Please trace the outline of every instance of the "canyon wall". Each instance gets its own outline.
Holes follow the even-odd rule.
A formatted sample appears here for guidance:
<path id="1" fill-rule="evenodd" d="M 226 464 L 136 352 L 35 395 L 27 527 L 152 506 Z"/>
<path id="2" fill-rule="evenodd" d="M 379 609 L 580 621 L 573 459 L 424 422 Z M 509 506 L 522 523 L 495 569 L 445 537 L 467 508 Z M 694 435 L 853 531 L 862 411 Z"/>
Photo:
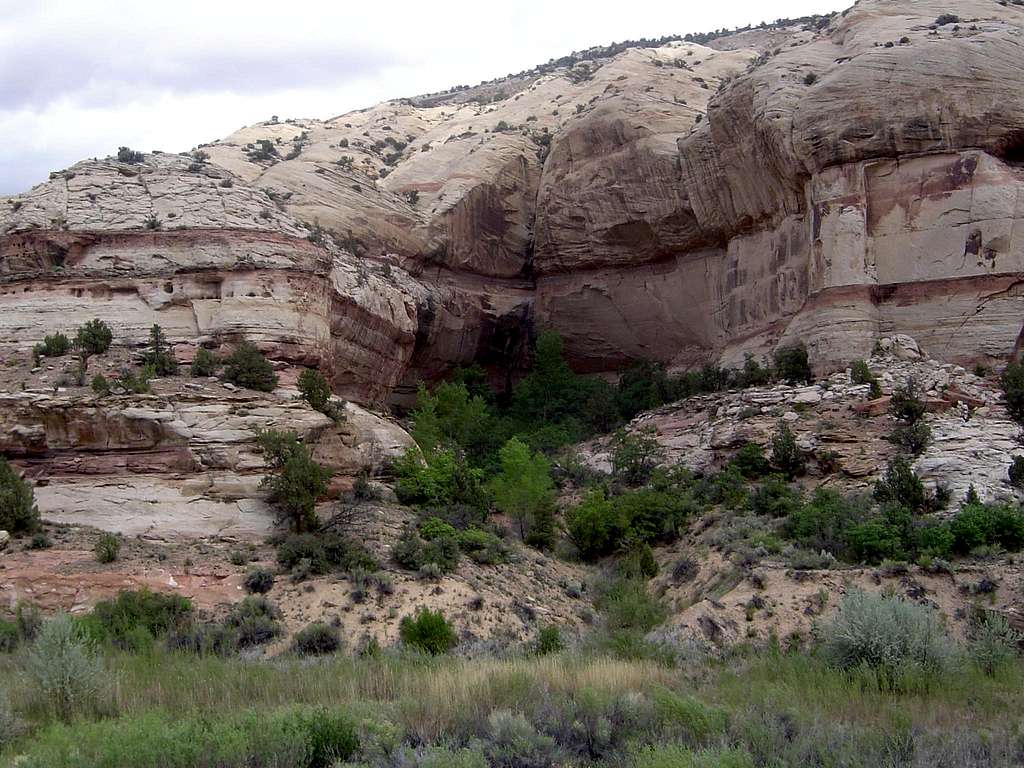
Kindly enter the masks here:
<path id="1" fill-rule="evenodd" d="M 139 164 L 111 159 L 81 162 L 25 194 L 0 201 L 0 345 L 13 360 L 53 330 L 70 330 L 93 316 L 108 321 L 120 343 L 139 346 L 153 323 L 160 323 L 186 362 L 197 345 L 224 350 L 248 337 L 283 368 L 321 367 L 338 393 L 365 404 L 406 397 L 418 380 L 440 378 L 457 365 L 481 362 L 503 381 L 525 365 L 529 338 L 540 327 L 561 331 L 576 369 L 604 373 L 648 357 L 680 369 L 714 360 L 730 365 L 797 339 L 808 344 L 814 364 L 823 372 L 869 353 L 878 337 L 911 334 L 929 355 L 961 363 L 1002 359 L 1015 351 L 1021 326 L 1019 279 L 1024 261 L 1024 8 L 1012 3 L 862 0 L 841 16 L 717 38 L 705 45 L 682 41 L 582 57 L 476 90 L 391 102 L 326 120 L 268 120 L 182 155 L 147 154 Z M 935 23 L 952 9 L 959 22 Z"/>

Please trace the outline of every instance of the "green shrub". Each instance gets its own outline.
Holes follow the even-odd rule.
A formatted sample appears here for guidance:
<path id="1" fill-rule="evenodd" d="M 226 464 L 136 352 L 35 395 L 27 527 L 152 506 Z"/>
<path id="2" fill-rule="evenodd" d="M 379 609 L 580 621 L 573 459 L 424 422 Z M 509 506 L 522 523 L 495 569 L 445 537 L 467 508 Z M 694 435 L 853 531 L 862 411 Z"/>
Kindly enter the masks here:
<path id="1" fill-rule="evenodd" d="M 786 424 L 782 423 L 771 439 L 771 452 L 770 461 L 773 468 L 787 477 L 791 479 L 803 474 L 806 462 L 804 454 L 796 442 L 794 434 Z"/>
<path id="2" fill-rule="evenodd" d="M 642 543 L 633 547 L 624 555 L 620 559 L 618 563 L 618 572 L 624 578 L 648 580 L 655 577 L 658 573 L 659 569 L 650 544 Z"/>
<path id="3" fill-rule="evenodd" d="M 327 381 L 319 371 L 312 369 L 304 369 L 298 379 L 298 388 L 304 400 L 314 409 L 323 412 L 330 402 L 332 391 Z"/>
<path id="4" fill-rule="evenodd" d="M 140 164 L 144 162 L 144 155 L 140 152 L 131 150 L 130 148 L 123 146 L 118 149 L 116 157 L 119 162 L 130 164 Z"/>
<path id="5" fill-rule="evenodd" d="M 276 554 L 278 564 L 286 570 L 294 570 L 304 563 L 310 575 L 324 575 L 332 570 L 349 571 L 360 568 L 370 571 L 376 570 L 379 566 L 362 545 L 349 539 L 339 533 L 327 531 L 316 534 L 291 534 L 283 538 L 278 544 Z"/>
<path id="6" fill-rule="evenodd" d="M 920 394 L 919 386 L 914 378 L 910 376 L 904 386 L 894 389 L 891 401 L 891 408 L 895 417 L 909 425 L 913 425 L 919 422 L 926 412 L 926 405 Z"/>
<path id="7" fill-rule="evenodd" d="M 599 490 L 591 490 L 580 503 L 568 510 L 565 516 L 567 533 L 583 560 L 594 560 L 612 553 L 620 545 L 627 531 L 627 526 L 610 500 Z"/>
<path id="8" fill-rule="evenodd" d="M 178 624 L 169 631 L 166 641 L 167 650 L 194 654 L 201 656 L 215 656 L 224 657 L 230 655 L 236 648 L 236 633 L 232 628 L 218 624 L 191 621 Z"/>
<path id="9" fill-rule="evenodd" d="M 525 539 L 539 509 L 549 501 L 554 492 L 554 485 L 550 475 L 550 462 L 539 452 L 531 453 L 528 445 L 513 437 L 499 451 L 500 470 L 490 483 L 490 490 L 498 510 L 512 518 L 518 525 L 521 538 Z"/>
<path id="10" fill-rule="evenodd" d="M 753 443 L 746 443 L 736 454 L 731 462 L 737 469 L 743 477 L 749 480 L 757 480 L 768 474 L 770 470 L 770 465 L 760 445 Z"/>
<path id="11" fill-rule="evenodd" d="M 969 659 L 987 675 L 994 676 L 1017 657 L 1024 637 L 1012 628 L 1004 616 L 990 611 L 985 611 L 974 623 L 971 630 L 968 651 Z"/>
<path id="12" fill-rule="evenodd" d="M 1024 423 L 1024 362 L 1011 362 L 1002 373 L 1001 380 L 1007 410 L 1010 416 L 1019 423 Z"/>
<path id="13" fill-rule="evenodd" d="M 99 319 L 92 319 L 79 328 L 76 335 L 75 345 L 88 356 L 104 354 L 112 344 L 112 331 L 106 323 Z"/>
<path id="14" fill-rule="evenodd" d="M 271 364 L 254 345 L 244 341 L 224 361 L 223 379 L 237 386 L 255 390 L 268 392 L 273 390 L 277 385 L 278 378 Z"/>
<path id="15" fill-rule="evenodd" d="M 91 389 L 98 397 L 105 397 L 109 395 L 111 391 L 110 385 L 107 379 L 101 374 L 96 374 L 91 381 Z"/>
<path id="16" fill-rule="evenodd" d="M 450 449 L 436 449 L 424 455 L 416 450 L 409 450 L 396 463 L 395 469 L 399 479 L 396 489 L 396 494 L 402 503 L 440 506 L 465 505 L 485 510 L 487 504 L 487 495 L 483 482 L 484 473 L 480 470 L 470 467 L 463 456 Z"/>
<path id="17" fill-rule="evenodd" d="M 45 336 L 43 342 L 36 345 L 33 349 L 35 357 L 60 357 L 65 355 L 70 351 L 72 344 L 70 340 L 65 334 L 59 332 L 52 335 Z"/>
<path id="18" fill-rule="evenodd" d="M 119 377 L 115 380 L 115 384 L 126 393 L 142 394 L 150 392 L 150 380 L 154 374 L 150 368 L 143 368 L 137 373 L 127 369 L 123 369 Z"/>
<path id="19" fill-rule="evenodd" d="M 282 634 L 283 630 L 279 622 L 281 615 L 279 610 L 264 597 L 249 596 L 232 606 L 225 622 L 227 626 L 234 630 L 237 648 L 248 648 L 268 643 Z"/>
<path id="20" fill-rule="evenodd" d="M 507 562 L 509 558 L 509 551 L 504 542 L 493 532 L 472 527 L 458 533 L 457 538 L 460 550 L 466 554 L 474 562 L 485 565 L 494 565 Z"/>
<path id="21" fill-rule="evenodd" d="M 94 554 L 98 563 L 107 564 L 114 562 L 118 559 L 121 545 L 121 540 L 119 536 L 110 533 L 106 533 L 99 536 L 94 546 Z"/>
<path id="22" fill-rule="evenodd" d="M 773 474 L 756 487 L 749 497 L 750 508 L 755 514 L 767 516 L 774 518 L 785 518 L 800 508 L 802 497 L 799 491 L 787 482 L 785 478 Z"/>
<path id="23" fill-rule="evenodd" d="M 215 375 L 219 365 L 219 360 L 212 352 L 202 347 L 196 349 L 190 368 L 190 375 L 195 378 L 210 377 Z"/>
<path id="24" fill-rule="evenodd" d="M 93 628 L 93 640 L 113 642 L 115 646 L 129 649 L 139 630 L 143 630 L 152 638 L 162 638 L 176 625 L 189 621 L 193 611 L 190 599 L 179 595 L 167 594 L 142 589 L 137 591 L 122 591 L 112 600 L 97 602 L 89 616 L 92 620 L 88 625 Z M 95 628 L 99 628 L 98 637 Z"/>
<path id="25" fill-rule="evenodd" d="M 192 768 L 199 766 L 226 768 L 330 768 L 353 758 L 359 745 L 355 724 L 346 711 L 295 706 L 276 710 L 254 710 L 220 715 L 158 712 L 49 729 L 28 747 L 22 760 L 25 768 L 81 768 L 88 766 L 155 768 Z"/>
<path id="26" fill-rule="evenodd" d="M 5 653 L 9 654 L 15 651 L 21 639 L 18 625 L 14 622 L 7 621 L 0 619 L 0 653 Z"/>
<path id="27" fill-rule="evenodd" d="M 653 431 L 626 432 L 620 429 L 613 437 L 611 442 L 612 452 L 612 464 L 616 475 L 629 485 L 640 485 L 648 481 L 656 466 L 664 460 L 664 452 L 654 436 Z"/>
<path id="28" fill-rule="evenodd" d="M 251 594 L 265 594 L 270 591 L 274 584 L 275 579 L 272 572 L 264 568 L 252 568 L 246 575 L 243 584 L 246 591 Z"/>
<path id="29" fill-rule="evenodd" d="M 457 644 L 457 638 L 454 630 L 441 611 L 432 611 L 421 607 L 416 613 L 414 617 L 406 616 L 401 620 L 399 629 L 400 639 L 404 645 L 420 650 L 431 655 L 440 655 L 445 653 Z"/>
<path id="30" fill-rule="evenodd" d="M 94 714 L 101 704 L 107 682 L 101 659 L 96 655 L 91 644 L 80 635 L 72 618 L 65 614 L 60 614 L 43 624 L 36 639 L 29 648 L 24 661 L 24 670 L 32 684 L 33 694 L 39 698 L 39 704 L 59 719 L 65 722 L 80 714 Z"/>
<path id="31" fill-rule="evenodd" d="M 496 768 L 545 768 L 561 763 L 556 761 L 557 749 L 554 739 L 548 735 L 539 733 L 524 715 L 505 709 L 493 710 L 487 718 L 488 735 L 484 747 L 488 760 L 487 764 Z"/>
<path id="32" fill-rule="evenodd" d="M 603 613 L 607 625 L 610 630 L 634 630 L 644 633 L 648 632 L 663 622 L 668 615 L 665 606 L 653 595 L 649 592 L 644 582 L 636 579 L 617 578 L 600 587 L 594 606 Z"/>
<path id="33" fill-rule="evenodd" d="M 554 625 L 549 625 L 540 628 L 535 643 L 535 652 L 539 655 L 545 655 L 562 651 L 565 647 L 559 628 Z"/>
<path id="34" fill-rule="evenodd" d="M 292 641 L 291 650 L 295 653 L 306 656 L 328 655 L 337 652 L 341 646 L 340 634 L 338 630 L 320 622 L 316 622 L 309 625 L 296 634 Z"/>
<path id="35" fill-rule="evenodd" d="M 532 522 L 523 543 L 542 551 L 546 551 L 554 549 L 556 542 L 556 521 L 555 517 L 557 509 L 554 498 L 548 498 L 535 510 Z"/>
<path id="36" fill-rule="evenodd" d="M 875 483 L 874 496 L 879 502 L 893 502 L 906 507 L 914 511 L 924 511 L 929 501 L 922 482 L 905 458 L 901 456 L 893 459 L 888 463 L 885 475 Z"/>
<path id="37" fill-rule="evenodd" d="M 977 548 L 985 546 L 997 546 L 1011 552 L 1020 551 L 1024 546 L 1024 513 L 1018 508 L 1014 508 L 1004 505 L 990 505 L 968 504 L 951 520 L 949 525 L 953 540 L 952 549 L 959 554 L 967 554 Z"/>
<path id="38" fill-rule="evenodd" d="M 264 477 L 260 486 L 268 490 L 268 501 L 275 506 L 297 534 L 313 529 L 317 524 L 315 507 L 317 500 L 326 493 L 332 471 L 313 460 L 308 448 L 299 441 L 295 433 L 269 430 L 257 436 L 267 458 L 267 462 L 274 472 Z"/>
<path id="39" fill-rule="evenodd" d="M 13 535 L 35 532 L 39 528 L 40 522 L 39 513 L 35 503 L 32 486 L 22 479 L 13 466 L 8 463 L 6 459 L 0 456 L 0 528 Z"/>
<path id="40" fill-rule="evenodd" d="M 452 572 L 457 568 L 460 548 L 458 533 L 442 532 L 438 526 L 433 539 L 428 541 L 422 538 L 413 527 L 408 527 L 403 532 L 399 540 L 392 549 L 392 555 L 396 563 L 406 569 L 418 571 L 426 566 L 433 566 L 437 571 L 438 575 Z"/>
<path id="41" fill-rule="evenodd" d="M 1024 488 L 1024 456 L 1015 456 L 1008 470 L 1008 476 L 1011 484 L 1016 488 Z"/>
<path id="42" fill-rule="evenodd" d="M 621 528 L 620 536 L 625 537 L 630 536 L 644 543 L 666 543 L 674 541 L 695 509 L 690 497 L 682 494 L 648 488 L 642 488 L 624 493 L 610 500 L 614 510 L 613 518 Z"/>
<path id="43" fill-rule="evenodd" d="M 786 537 L 796 542 L 801 546 L 817 552 L 822 550 L 836 554 L 842 552 L 846 541 L 846 531 L 869 517 L 870 511 L 862 499 L 846 497 L 835 491 L 818 487 L 808 503 L 792 511 L 783 524 L 783 531 Z"/>
<path id="44" fill-rule="evenodd" d="M 897 426 L 888 438 L 904 452 L 913 456 L 918 456 L 924 452 L 931 440 L 931 428 L 921 420 L 911 424 Z"/>
<path id="45" fill-rule="evenodd" d="M 878 681 L 884 688 L 898 688 L 902 677 L 915 671 L 940 672 L 948 670 L 956 660 L 955 647 L 943 629 L 939 615 L 934 609 L 898 598 L 874 595 L 859 591 L 850 591 L 845 595 L 833 620 L 822 629 L 822 650 L 828 663 L 840 669 L 850 670 L 862 666 L 874 670 L 878 675 Z"/>
<path id="46" fill-rule="evenodd" d="M 156 376 L 169 376 L 177 374 L 178 364 L 172 351 L 160 326 L 155 323 L 150 330 L 149 341 L 149 347 L 143 356 L 144 365 L 152 369 Z"/>
<path id="47" fill-rule="evenodd" d="M 777 375 L 782 379 L 791 384 L 806 383 L 813 381 L 813 373 L 809 364 L 808 353 L 805 345 L 800 343 L 778 348 L 774 354 L 774 365 Z"/>

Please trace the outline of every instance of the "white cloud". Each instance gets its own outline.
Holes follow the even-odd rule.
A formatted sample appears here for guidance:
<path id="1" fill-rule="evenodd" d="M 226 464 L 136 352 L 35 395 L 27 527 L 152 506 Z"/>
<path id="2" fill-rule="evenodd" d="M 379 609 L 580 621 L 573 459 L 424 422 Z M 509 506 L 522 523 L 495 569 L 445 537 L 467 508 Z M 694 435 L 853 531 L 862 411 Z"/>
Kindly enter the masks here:
<path id="1" fill-rule="evenodd" d="M 471 84 L 521 70 L 576 50 L 613 41 L 703 31 L 844 8 L 851 0 L 721 0 L 713 4 L 671 0 L 524 2 L 485 3 L 480 1 L 357 3 L 345 0 L 285 4 L 263 0 L 180 0 L 176 2 L 51 0 L 38 4 L 0 0 L 0 194 L 20 191 L 81 158 L 108 154 L 120 146 L 181 151 L 267 117 L 328 117 L 391 98 L 441 90 L 456 84 Z"/>

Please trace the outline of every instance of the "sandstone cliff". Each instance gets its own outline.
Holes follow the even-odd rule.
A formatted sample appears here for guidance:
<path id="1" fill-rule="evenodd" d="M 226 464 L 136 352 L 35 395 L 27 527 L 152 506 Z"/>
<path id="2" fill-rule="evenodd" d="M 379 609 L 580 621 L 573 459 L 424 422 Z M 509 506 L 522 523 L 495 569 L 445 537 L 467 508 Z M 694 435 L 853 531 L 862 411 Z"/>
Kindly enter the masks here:
<path id="1" fill-rule="evenodd" d="M 407 393 L 415 382 L 475 360 L 504 375 L 522 363 L 526 339 L 537 326 L 558 329 L 578 369 L 609 372 L 636 358 L 654 358 L 679 367 L 769 351 L 780 342 L 802 338 L 822 372 L 868 353 L 878 337 L 907 332 L 933 357 L 963 363 L 1012 354 L 1021 328 L 1017 278 L 1024 260 L 1023 7 L 971 0 L 955 4 L 959 23 L 935 24 L 951 8 L 940 0 L 860 0 L 851 10 L 828 19 L 721 37 L 704 45 L 682 41 L 594 54 L 466 91 L 390 102 L 327 120 L 269 120 L 205 146 L 196 157 L 152 153 L 139 165 L 106 160 L 79 163 L 23 195 L 0 201 L 0 344 L 22 351 L 58 325 L 102 316 L 121 339 L 140 343 L 153 321 L 163 325 L 185 359 L 196 345 L 218 347 L 248 336 L 282 364 L 321 366 L 339 393 L 366 404 Z"/>

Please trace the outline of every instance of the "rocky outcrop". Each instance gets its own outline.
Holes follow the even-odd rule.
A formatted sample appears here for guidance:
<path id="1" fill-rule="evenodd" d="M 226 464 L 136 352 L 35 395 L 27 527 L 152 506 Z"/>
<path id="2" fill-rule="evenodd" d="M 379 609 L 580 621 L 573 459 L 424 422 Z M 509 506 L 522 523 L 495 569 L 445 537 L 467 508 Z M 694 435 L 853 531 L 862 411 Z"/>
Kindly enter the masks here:
<path id="1" fill-rule="evenodd" d="M 411 445 L 411 438 L 395 423 L 348 403 L 338 424 L 282 390 L 279 397 L 232 390 L 206 380 L 181 386 L 170 380 L 158 380 L 153 395 L 95 398 L 79 392 L 0 394 L 0 451 L 36 482 L 35 495 L 43 517 L 54 522 L 85 524 L 127 534 L 159 533 L 163 535 L 250 535 L 270 532 L 276 516 L 262 500 L 259 484 L 265 472 L 265 461 L 257 442 L 257 431 L 271 429 L 294 431 L 313 447 L 313 457 L 335 473 L 337 488 L 347 487 L 359 472 L 377 473 Z"/>
<path id="2" fill-rule="evenodd" d="M 481 361 L 502 377 L 523 363 L 527 338 L 537 326 L 557 329 L 577 369 L 607 373 L 637 358 L 654 358 L 681 368 L 715 359 L 730 364 L 796 339 L 807 342 L 819 371 L 833 370 L 869 353 L 877 339 L 897 333 L 912 334 L 929 354 L 962 364 L 1006 358 L 1020 335 L 1018 275 L 1024 267 L 1024 99 L 1020 86 L 1024 10 L 1011 3 L 968 0 L 957 5 L 960 23 L 936 24 L 950 9 L 941 0 L 862 0 L 840 16 L 719 37 L 706 47 L 681 40 L 650 48 L 612 49 L 470 90 L 386 103 L 330 119 L 261 122 L 201 148 L 202 156 L 148 155 L 140 165 L 103 161 L 79 164 L 25 195 L 0 204 L 0 272 L 5 284 L 2 338 L 34 341 L 51 323 L 44 311 L 110 317 L 131 340 L 158 319 L 182 345 L 227 343 L 247 335 L 285 364 L 318 366 L 331 374 L 337 391 L 365 403 L 408 393 L 419 378 L 437 378 L 458 364 Z"/>

